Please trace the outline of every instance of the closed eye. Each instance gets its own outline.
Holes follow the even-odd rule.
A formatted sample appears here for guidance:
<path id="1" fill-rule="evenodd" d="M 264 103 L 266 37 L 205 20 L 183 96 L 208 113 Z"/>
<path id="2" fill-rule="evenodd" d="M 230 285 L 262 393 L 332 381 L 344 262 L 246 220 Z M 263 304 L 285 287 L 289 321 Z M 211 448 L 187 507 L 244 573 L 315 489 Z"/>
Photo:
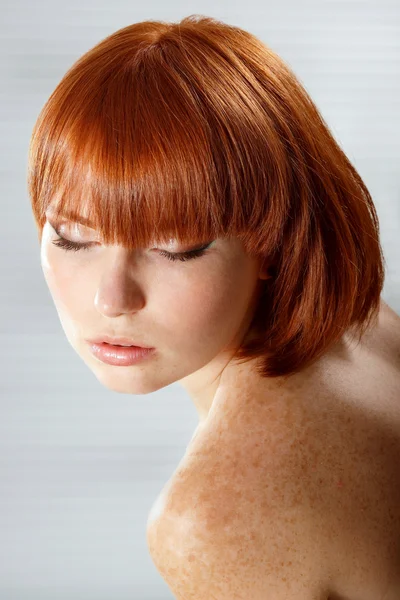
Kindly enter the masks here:
<path id="1" fill-rule="evenodd" d="M 182 261 L 182 262 L 195 259 L 202 256 L 211 245 L 214 242 L 212 241 L 205 246 L 189 251 L 177 253 L 172 253 L 164 250 L 160 250 L 160 255 L 166 258 L 170 261 Z M 82 250 L 89 250 L 96 242 L 77 243 L 67 239 L 60 235 L 60 234 L 54 226 L 53 228 L 59 237 L 51 242 L 56 246 L 66 251 L 72 251 L 76 252 Z"/>

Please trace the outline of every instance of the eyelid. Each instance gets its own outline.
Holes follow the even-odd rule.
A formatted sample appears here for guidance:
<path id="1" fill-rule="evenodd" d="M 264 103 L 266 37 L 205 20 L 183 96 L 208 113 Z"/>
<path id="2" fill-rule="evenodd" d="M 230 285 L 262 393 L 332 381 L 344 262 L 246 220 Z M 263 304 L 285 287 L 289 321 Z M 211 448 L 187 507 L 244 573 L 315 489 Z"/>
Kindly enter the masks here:
<path id="1" fill-rule="evenodd" d="M 167 250 L 163 248 L 158 248 L 156 247 L 151 249 L 157 250 L 162 253 L 172 255 L 181 255 L 190 254 L 190 253 L 208 249 L 214 242 L 216 240 L 212 240 L 200 246 L 196 246 L 192 248 L 187 249 L 178 251 Z M 68 242 L 88 246 L 94 245 L 98 242 L 75 242 L 66 238 L 60 233 L 59 229 L 60 225 L 54 225 L 48 220 L 51 227 L 58 236 L 62 239 Z"/>

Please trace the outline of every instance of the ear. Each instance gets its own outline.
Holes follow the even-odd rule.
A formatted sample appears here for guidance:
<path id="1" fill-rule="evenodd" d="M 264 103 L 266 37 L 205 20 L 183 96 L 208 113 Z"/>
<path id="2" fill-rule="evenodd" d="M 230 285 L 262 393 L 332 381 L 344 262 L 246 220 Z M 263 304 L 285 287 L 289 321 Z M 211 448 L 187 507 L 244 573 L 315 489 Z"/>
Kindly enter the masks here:
<path id="1" fill-rule="evenodd" d="M 261 272 L 259 275 L 259 279 L 266 280 L 271 278 L 272 276 L 273 275 L 267 272 Z"/>
<path id="2" fill-rule="evenodd" d="M 267 280 L 273 277 L 273 269 L 272 265 L 264 262 L 261 262 L 259 270 L 259 279 Z"/>

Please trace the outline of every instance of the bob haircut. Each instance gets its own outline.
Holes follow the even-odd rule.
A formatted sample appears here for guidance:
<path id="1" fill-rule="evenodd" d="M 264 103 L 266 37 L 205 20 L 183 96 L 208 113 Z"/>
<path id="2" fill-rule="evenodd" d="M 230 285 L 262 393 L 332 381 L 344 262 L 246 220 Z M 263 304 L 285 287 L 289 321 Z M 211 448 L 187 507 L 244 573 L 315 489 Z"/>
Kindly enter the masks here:
<path id="1" fill-rule="evenodd" d="M 175 23 L 151 20 L 128 25 L 102 40 L 72 65 L 44 105 L 34 126 L 29 148 L 28 188 L 40 242 L 47 207 L 51 204 L 57 215 L 86 215 L 107 244 L 120 244 L 125 248 L 148 247 L 151 242 L 172 239 L 191 244 L 232 236 L 241 239 L 245 251 L 270 268 L 271 277 L 263 283 L 250 327 L 256 335 L 241 344 L 233 358 L 241 363 L 258 357 L 257 372 L 264 377 L 285 377 L 299 371 L 315 361 L 350 328 L 361 337 L 378 316 L 384 278 L 385 261 L 379 239 L 379 224 L 372 198 L 360 175 L 340 148 L 312 100 L 284 61 L 251 33 L 203 15 L 191 15 Z"/>

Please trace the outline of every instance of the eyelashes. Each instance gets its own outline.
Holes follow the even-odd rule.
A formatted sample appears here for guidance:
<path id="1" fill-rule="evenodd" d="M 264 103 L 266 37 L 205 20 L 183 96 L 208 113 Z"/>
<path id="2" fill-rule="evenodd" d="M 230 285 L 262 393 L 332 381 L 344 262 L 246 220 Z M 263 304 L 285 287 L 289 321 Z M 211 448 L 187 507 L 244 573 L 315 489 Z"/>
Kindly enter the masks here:
<path id="1" fill-rule="evenodd" d="M 206 253 L 206 251 L 213 242 L 213 241 L 202 247 L 191 251 L 176 253 L 172 253 L 162 250 L 159 253 L 170 261 L 180 261 L 182 262 L 195 259 L 200 257 Z M 60 235 L 57 230 L 53 227 L 59 237 L 51 242 L 56 246 L 66 251 L 72 251 L 76 252 L 82 250 L 89 250 L 93 243 L 79 243 L 68 240 Z"/>

